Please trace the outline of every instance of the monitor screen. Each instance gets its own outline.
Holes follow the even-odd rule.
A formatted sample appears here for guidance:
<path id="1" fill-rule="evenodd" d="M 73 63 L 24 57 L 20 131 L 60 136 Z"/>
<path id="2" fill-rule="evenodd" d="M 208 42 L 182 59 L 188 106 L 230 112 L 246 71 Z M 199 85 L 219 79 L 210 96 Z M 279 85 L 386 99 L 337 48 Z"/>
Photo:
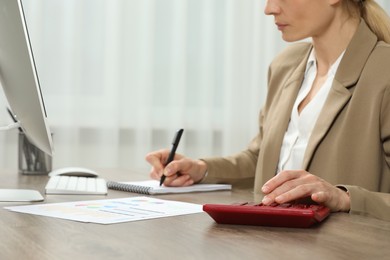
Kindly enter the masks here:
<path id="1" fill-rule="evenodd" d="M 24 14 L 23 5 L 21 0 L 0 0 L 0 81 L 9 104 L 20 125 L 30 142 L 46 153 L 52 156 L 53 148 L 51 134 L 47 122 L 45 108 L 38 77 Z"/>

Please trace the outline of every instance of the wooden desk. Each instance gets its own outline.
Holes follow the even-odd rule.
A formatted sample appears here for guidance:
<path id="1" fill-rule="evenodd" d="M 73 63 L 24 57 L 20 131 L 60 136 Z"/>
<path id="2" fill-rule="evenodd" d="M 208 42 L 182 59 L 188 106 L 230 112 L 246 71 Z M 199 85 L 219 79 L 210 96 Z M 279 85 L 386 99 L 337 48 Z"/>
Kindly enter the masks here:
<path id="1" fill-rule="evenodd" d="M 0 259 L 153 259 L 350 259 L 384 259 L 390 255 L 390 223 L 372 218 L 342 213 L 333 214 L 321 225 L 308 229 L 298 229 L 249 226 L 218 225 L 205 213 L 110 225 L 88 224 L 46 217 L 10 212 L 2 208 L 17 203 L 1 203 L 0 222 L 1 226 L 0 239 Z M 252 200 L 251 190 L 233 190 L 233 191 L 172 195 L 161 195 L 157 198 L 197 203 L 230 203 L 239 201 Z M 14 171 L 0 171 L 1 188 L 30 188 L 39 189 L 44 195 L 44 187 L 48 179 L 48 176 L 20 176 Z M 51 195 L 46 197 L 45 203 L 138 196 L 134 194 L 110 190 L 108 196 L 89 196 Z M 101 176 L 115 180 L 138 180 L 147 178 L 147 174 L 143 175 L 133 173 L 129 171 L 106 171 Z"/>

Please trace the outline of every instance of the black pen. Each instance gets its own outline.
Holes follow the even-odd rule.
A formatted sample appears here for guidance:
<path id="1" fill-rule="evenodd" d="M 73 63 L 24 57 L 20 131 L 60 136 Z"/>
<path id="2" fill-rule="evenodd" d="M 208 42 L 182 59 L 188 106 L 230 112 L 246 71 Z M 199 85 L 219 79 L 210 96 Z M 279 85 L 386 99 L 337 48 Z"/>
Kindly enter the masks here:
<path id="1" fill-rule="evenodd" d="M 172 142 L 172 147 L 169 155 L 167 160 L 165 164 L 165 166 L 169 164 L 169 163 L 173 161 L 177 147 L 178 147 L 180 140 L 184 130 L 183 129 L 179 129 L 181 130 L 178 130 L 174 137 L 173 141 Z M 161 177 L 160 182 L 160 186 L 164 183 L 166 176 L 163 174 Z"/>

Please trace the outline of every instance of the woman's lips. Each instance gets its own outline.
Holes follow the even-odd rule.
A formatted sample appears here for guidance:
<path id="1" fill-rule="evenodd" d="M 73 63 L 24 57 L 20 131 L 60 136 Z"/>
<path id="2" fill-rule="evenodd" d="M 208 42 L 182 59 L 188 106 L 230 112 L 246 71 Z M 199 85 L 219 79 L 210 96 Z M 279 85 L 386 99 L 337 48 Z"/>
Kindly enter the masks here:
<path id="1" fill-rule="evenodd" d="M 276 25 L 279 31 L 280 29 L 281 31 L 285 29 L 288 25 L 289 24 L 280 23 L 276 23 Z"/>

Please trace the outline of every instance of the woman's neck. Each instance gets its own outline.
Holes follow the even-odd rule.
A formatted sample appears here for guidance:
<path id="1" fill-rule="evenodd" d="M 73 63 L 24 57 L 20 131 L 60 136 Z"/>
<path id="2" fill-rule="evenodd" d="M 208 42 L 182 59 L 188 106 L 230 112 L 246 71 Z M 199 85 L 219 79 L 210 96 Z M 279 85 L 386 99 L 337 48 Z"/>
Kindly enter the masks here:
<path id="1" fill-rule="evenodd" d="M 337 59 L 347 47 L 356 31 L 359 25 L 360 21 L 359 19 L 354 19 L 350 18 L 350 19 L 341 22 L 341 19 L 335 19 L 335 20 L 324 33 L 319 36 L 312 37 L 313 41 L 313 45 L 315 50 L 317 63 L 317 71 L 318 75 L 323 75 L 327 74 L 328 70 Z"/>

